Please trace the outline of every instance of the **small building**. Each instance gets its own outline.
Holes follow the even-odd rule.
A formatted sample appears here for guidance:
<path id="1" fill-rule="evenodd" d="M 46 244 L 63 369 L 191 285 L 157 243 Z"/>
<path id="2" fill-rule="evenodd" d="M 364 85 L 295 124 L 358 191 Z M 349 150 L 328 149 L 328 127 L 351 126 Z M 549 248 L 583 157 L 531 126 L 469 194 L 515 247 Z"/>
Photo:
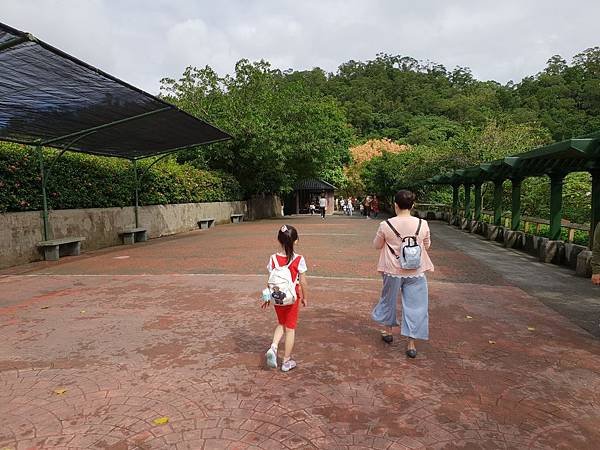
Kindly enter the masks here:
<path id="1" fill-rule="evenodd" d="M 314 179 L 308 179 L 298 182 L 294 188 L 293 194 L 286 199 L 285 206 L 285 214 L 305 214 L 310 213 L 309 205 L 314 201 L 318 212 L 319 209 L 319 199 L 323 194 L 327 200 L 327 205 L 326 214 L 334 214 L 334 198 L 335 186 L 322 180 Z"/>

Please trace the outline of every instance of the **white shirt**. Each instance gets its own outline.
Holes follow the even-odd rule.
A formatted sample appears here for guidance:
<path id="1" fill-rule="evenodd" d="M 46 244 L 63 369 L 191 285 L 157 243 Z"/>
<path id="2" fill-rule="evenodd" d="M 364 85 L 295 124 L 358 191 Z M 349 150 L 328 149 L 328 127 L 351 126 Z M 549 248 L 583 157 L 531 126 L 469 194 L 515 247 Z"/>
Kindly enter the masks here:
<path id="1" fill-rule="evenodd" d="M 321 207 L 325 207 L 327 206 L 327 202 L 326 198 L 323 198 L 323 197 L 319 199 L 319 206 Z"/>

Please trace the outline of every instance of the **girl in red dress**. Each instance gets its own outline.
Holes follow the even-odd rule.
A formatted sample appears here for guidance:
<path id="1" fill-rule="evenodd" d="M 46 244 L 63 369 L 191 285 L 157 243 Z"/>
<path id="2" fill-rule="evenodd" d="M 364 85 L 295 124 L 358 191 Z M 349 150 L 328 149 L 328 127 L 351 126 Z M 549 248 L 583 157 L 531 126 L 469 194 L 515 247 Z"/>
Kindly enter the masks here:
<path id="1" fill-rule="evenodd" d="M 296 284 L 297 299 L 293 304 L 284 306 L 280 305 L 274 305 L 278 321 L 278 325 L 275 329 L 272 343 L 266 354 L 267 365 L 272 368 L 277 368 L 277 355 L 279 343 L 285 333 L 285 340 L 284 355 L 281 370 L 286 372 L 296 367 L 296 363 L 291 357 L 294 342 L 300 302 L 304 306 L 308 306 L 306 276 L 307 266 L 303 256 L 294 253 L 294 246 L 298 239 L 298 232 L 293 226 L 285 225 L 279 230 L 277 239 L 281 247 L 281 251 L 271 256 L 267 267 L 269 271 L 273 270 L 273 258 L 277 258 L 279 266 L 288 266 L 293 280 Z M 262 303 L 262 309 L 270 306 L 270 300 Z"/>

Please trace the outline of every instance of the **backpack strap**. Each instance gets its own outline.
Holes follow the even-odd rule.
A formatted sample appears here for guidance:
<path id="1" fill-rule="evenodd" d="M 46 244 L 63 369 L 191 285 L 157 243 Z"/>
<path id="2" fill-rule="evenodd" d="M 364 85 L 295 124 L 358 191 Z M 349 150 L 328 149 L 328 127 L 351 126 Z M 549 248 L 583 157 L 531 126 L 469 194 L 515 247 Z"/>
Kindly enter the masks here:
<path id="1" fill-rule="evenodd" d="M 278 270 L 280 267 L 280 266 L 277 259 L 276 254 L 273 254 L 271 257 L 271 261 L 272 267 L 273 269 L 277 268 Z"/>
<path id="2" fill-rule="evenodd" d="M 418 236 L 421 226 L 422 222 L 422 220 L 420 217 L 419 220 L 418 227 L 415 234 L 415 237 Z"/>
<path id="3" fill-rule="evenodd" d="M 389 220 L 385 220 L 386 224 L 391 228 L 395 235 L 399 238 L 401 238 L 401 236 L 399 232 L 395 229 Z"/>

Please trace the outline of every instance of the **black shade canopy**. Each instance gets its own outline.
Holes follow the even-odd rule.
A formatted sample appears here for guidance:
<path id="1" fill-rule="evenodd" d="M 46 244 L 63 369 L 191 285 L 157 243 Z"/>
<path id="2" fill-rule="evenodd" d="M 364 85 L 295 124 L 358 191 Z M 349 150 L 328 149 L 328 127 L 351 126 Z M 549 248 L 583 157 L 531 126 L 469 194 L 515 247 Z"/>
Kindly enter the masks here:
<path id="1" fill-rule="evenodd" d="M 230 139 L 228 134 L 164 101 L 95 68 L 27 34 L 0 23 L 0 140 L 62 148 L 68 145 L 70 150 L 99 155 L 136 159 L 174 151 L 178 149 Z"/>

